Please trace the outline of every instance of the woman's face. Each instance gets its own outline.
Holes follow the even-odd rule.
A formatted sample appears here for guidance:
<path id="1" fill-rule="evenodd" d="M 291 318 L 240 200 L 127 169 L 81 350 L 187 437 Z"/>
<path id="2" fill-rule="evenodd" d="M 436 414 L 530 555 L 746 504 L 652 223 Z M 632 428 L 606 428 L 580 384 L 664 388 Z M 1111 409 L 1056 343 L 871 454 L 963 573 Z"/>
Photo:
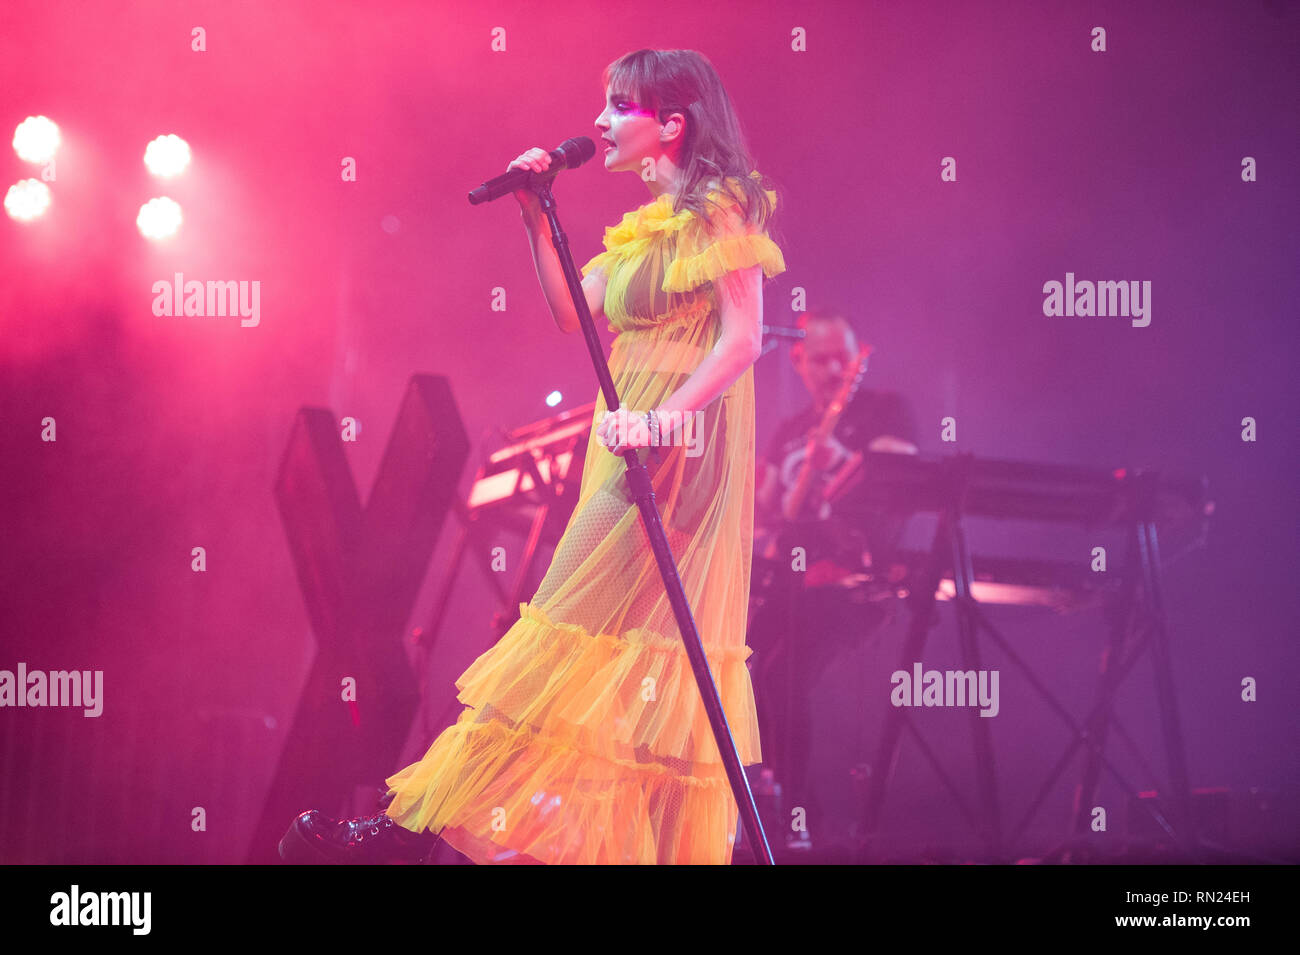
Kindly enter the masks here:
<path id="1" fill-rule="evenodd" d="M 645 157 L 656 161 L 663 153 L 660 135 L 662 128 L 653 112 L 643 108 L 628 95 L 612 88 L 607 91 L 606 107 L 594 122 L 602 138 L 597 147 L 604 150 L 605 168 L 609 171 L 626 171 L 642 172 Z"/>

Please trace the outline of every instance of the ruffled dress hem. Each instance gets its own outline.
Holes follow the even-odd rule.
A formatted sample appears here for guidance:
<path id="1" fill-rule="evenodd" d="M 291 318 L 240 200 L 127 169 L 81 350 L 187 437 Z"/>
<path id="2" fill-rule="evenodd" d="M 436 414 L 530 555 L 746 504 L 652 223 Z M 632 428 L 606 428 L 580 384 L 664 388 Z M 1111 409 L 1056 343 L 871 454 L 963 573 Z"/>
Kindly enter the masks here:
<path id="1" fill-rule="evenodd" d="M 385 780 L 394 796 L 387 814 L 410 831 L 432 830 L 476 863 L 614 864 L 729 863 L 738 812 L 682 642 L 645 629 L 593 636 L 580 626 L 553 621 L 539 608 L 523 602 L 519 622 L 458 678 L 459 700 L 467 706 L 455 724 L 439 736 L 421 760 Z M 730 724 L 732 714 L 747 714 L 749 719 L 730 727 L 744 765 L 761 761 L 746 647 L 704 646 Z"/>

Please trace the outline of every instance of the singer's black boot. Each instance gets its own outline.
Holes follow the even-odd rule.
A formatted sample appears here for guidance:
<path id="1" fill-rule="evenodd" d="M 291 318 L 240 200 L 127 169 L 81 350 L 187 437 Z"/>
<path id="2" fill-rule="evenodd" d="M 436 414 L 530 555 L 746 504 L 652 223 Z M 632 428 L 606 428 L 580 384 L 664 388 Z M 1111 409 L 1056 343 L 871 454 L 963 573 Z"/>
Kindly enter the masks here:
<path id="1" fill-rule="evenodd" d="M 414 833 L 397 824 L 383 812 L 371 816 L 345 820 L 334 820 L 314 810 L 300 814 L 291 825 L 279 844 L 280 857 L 291 864 L 353 864 L 418 863 L 424 861 L 438 841 L 438 836 L 428 831 Z"/>

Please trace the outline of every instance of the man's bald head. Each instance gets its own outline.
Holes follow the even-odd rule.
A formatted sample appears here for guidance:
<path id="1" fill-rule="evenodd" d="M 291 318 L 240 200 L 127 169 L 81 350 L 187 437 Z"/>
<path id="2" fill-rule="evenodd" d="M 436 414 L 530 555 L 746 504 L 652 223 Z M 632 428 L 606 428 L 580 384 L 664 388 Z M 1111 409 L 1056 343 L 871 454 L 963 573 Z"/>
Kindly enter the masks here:
<path id="1" fill-rule="evenodd" d="M 842 384 L 845 372 L 856 356 L 858 348 L 856 335 L 847 319 L 838 310 L 813 310 L 801 314 L 796 326 L 805 331 L 805 337 L 796 342 L 791 351 L 791 359 L 819 410 L 829 404 Z"/>

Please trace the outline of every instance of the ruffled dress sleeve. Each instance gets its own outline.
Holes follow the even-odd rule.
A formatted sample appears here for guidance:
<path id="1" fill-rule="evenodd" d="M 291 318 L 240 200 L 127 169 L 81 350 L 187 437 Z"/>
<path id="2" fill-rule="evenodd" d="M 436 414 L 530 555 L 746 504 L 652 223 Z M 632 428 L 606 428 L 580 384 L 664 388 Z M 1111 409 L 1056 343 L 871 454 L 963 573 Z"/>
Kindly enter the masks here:
<path id="1" fill-rule="evenodd" d="M 782 251 L 765 232 L 743 218 L 743 206 L 734 194 L 720 194 L 713 194 L 720 207 L 710 206 L 708 218 L 690 217 L 679 234 L 675 258 L 666 267 L 662 287 L 664 292 L 686 292 L 714 280 L 728 272 L 761 265 L 764 277 L 771 278 L 786 270 Z M 775 209 L 776 194 L 768 190 L 767 196 Z"/>
<path id="2" fill-rule="evenodd" d="M 603 269 L 608 270 L 634 253 L 646 251 L 652 232 L 662 231 L 665 227 L 665 205 L 661 203 L 651 203 L 639 209 L 625 213 L 619 223 L 606 228 L 602 240 L 605 250 L 592 258 L 580 268 L 584 278 L 594 270 Z"/>

